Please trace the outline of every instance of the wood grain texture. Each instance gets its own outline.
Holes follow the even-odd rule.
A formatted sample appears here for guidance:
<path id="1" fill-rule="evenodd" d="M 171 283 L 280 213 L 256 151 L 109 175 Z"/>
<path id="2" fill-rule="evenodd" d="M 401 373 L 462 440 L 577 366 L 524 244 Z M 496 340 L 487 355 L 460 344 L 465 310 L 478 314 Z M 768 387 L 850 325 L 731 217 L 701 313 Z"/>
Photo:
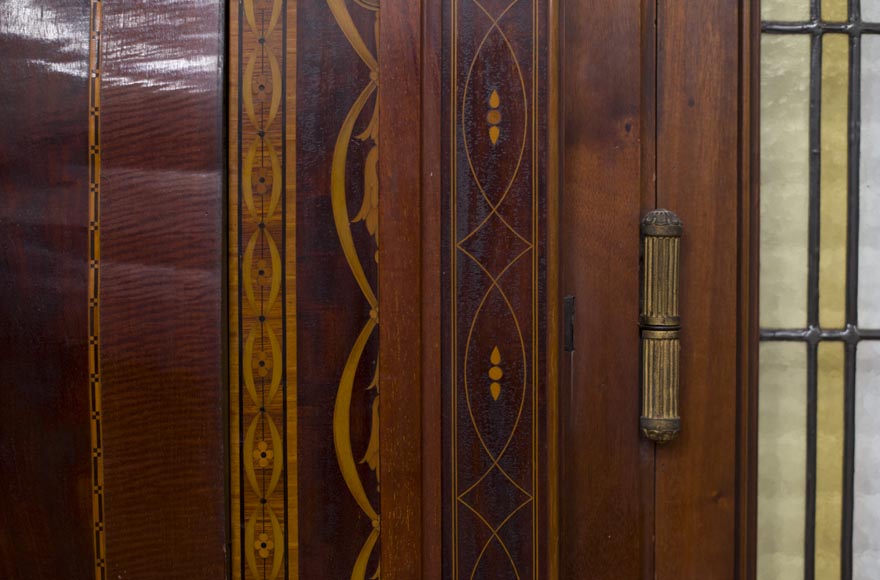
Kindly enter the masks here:
<path id="1" fill-rule="evenodd" d="M 393 240 L 382 247 L 379 262 L 380 338 L 383 376 L 383 416 L 379 427 L 383 461 L 380 468 L 382 485 L 382 576 L 390 580 L 407 580 L 420 577 L 422 572 L 422 476 L 422 408 L 418 395 L 422 382 L 422 257 L 421 150 L 422 32 L 423 16 L 421 3 L 404 0 L 382 1 L 383 16 L 379 24 L 380 101 L 386 105 L 379 119 L 380 134 L 385 135 L 379 166 L 379 177 L 382 190 L 379 219 L 383 240 Z"/>
<path id="2" fill-rule="evenodd" d="M 442 304 L 440 291 L 430 291 L 441 288 L 441 228 L 437 216 L 441 215 L 442 193 L 441 164 L 442 136 L 442 36 L 443 2 L 423 3 L 422 28 L 422 103 L 421 135 L 422 141 L 422 191 L 421 200 L 422 238 L 421 242 L 422 290 L 422 442 L 422 562 L 421 579 L 426 580 L 440 580 L 442 572 L 442 383 L 442 341 L 441 328 Z"/>
<path id="3" fill-rule="evenodd" d="M 761 25 L 760 4 L 759 0 L 748 0 L 741 4 L 740 23 L 740 104 L 739 125 L 740 137 L 739 160 L 739 193 L 738 322 L 739 326 L 738 343 L 737 466 L 736 496 L 737 518 L 735 574 L 738 580 L 748 580 L 755 577 L 757 561 L 758 392 L 759 306 L 759 278 L 760 214 L 759 194 L 760 172 L 760 117 L 758 113 L 760 100 L 760 47 Z"/>
<path id="4" fill-rule="evenodd" d="M 296 28 L 288 27 L 288 43 L 296 43 L 296 112 L 287 116 L 288 132 L 296 131 L 296 307 L 287 317 L 296 317 L 297 345 L 296 372 L 298 533 L 299 537 L 299 578 L 362 578 L 352 572 L 364 545 L 372 536 L 375 524 L 354 496 L 349 479 L 343 476 L 337 428 L 347 425 L 355 464 L 347 476 L 358 480 L 372 509 L 384 514 L 387 490 L 384 478 L 380 487 L 376 465 L 362 461 L 379 424 L 384 423 L 387 410 L 385 361 L 378 362 L 383 319 L 379 305 L 379 329 L 375 329 L 375 305 L 361 289 L 350 264 L 360 264 L 364 273 L 361 281 L 381 298 L 384 292 L 380 278 L 383 245 L 376 263 L 377 240 L 363 219 L 355 218 L 365 206 L 375 215 L 367 185 L 371 151 L 384 158 L 384 140 L 378 150 L 378 134 L 370 130 L 377 101 L 373 65 L 368 65 L 350 43 L 356 33 L 372 60 L 379 52 L 381 33 L 376 37 L 375 22 L 380 13 L 346 2 L 353 27 L 345 31 L 326 1 L 298 3 Z M 369 324 L 368 339 L 357 363 L 345 420 L 337 406 L 344 388 L 342 377 L 353 359 L 356 342 Z M 384 576 L 384 525 L 380 525 L 380 546 L 366 551 L 365 574 L 368 579 L 381 563 Z M 346 179 L 339 191 L 335 164 L 340 163 L 335 148 L 339 143 L 348 156 L 340 167 Z M 349 263 L 338 232 L 350 232 L 354 255 Z M 380 419 L 371 415 L 380 395 L 382 403 Z M 353 115 L 350 135 L 342 134 L 349 115 Z M 385 190 L 380 191 L 379 208 L 385 203 Z M 382 463 L 387 456 L 379 441 Z M 378 387 L 370 387 L 373 377 L 378 377 Z M 358 105 L 365 93 L 369 99 Z M 338 206 L 345 206 L 337 218 Z"/>
<path id="5" fill-rule="evenodd" d="M 454 0 L 445 4 L 449 18 L 444 24 L 443 130 L 444 134 L 442 240 L 444 253 L 442 271 L 444 357 L 443 373 L 444 425 L 444 578 L 501 577 L 546 578 L 548 571 L 547 501 L 546 358 L 547 76 L 547 3 L 539 0 L 507 4 Z"/>
<path id="6" fill-rule="evenodd" d="M 109 577 L 116 579 L 191 578 L 222 578 L 226 574 L 225 427 L 224 401 L 223 214 L 223 4 L 215 0 L 107 2 L 104 6 L 102 240 L 102 360 L 103 364 L 106 539 Z"/>
<path id="7" fill-rule="evenodd" d="M 4 77 L 0 89 L 0 193 L 0 395 L 0 576 L 12 580 L 89 579 L 93 574 L 89 414 L 87 287 L 88 277 L 88 90 L 89 2 L 57 1 L 40 6 L 9 2 L 0 5 L 0 67 Z"/>
<path id="8" fill-rule="evenodd" d="M 560 395 L 562 442 L 560 570 L 562 578 L 576 578 L 585 573 L 598 580 L 647 578 L 643 554 L 651 537 L 642 531 L 652 523 L 642 519 L 651 506 L 642 506 L 652 483 L 643 470 L 643 446 L 639 438 L 638 311 L 639 289 L 639 223 L 641 216 L 642 99 L 641 70 L 641 1 L 628 0 L 619 2 L 565 2 L 562 18 L 562 98 L 561 123 L 563 128 L 561 230 L 561 293 L 575 295 L 574 348 L 563 369 Z"/>
<path id="9" fill-rule="evenodd" d="M 681 289 L 682 335 L 681 382 L 682 433 L 677 441 L 657 451 L 656 524 L 657 580 L 704 577 L 722 580 L 735 576 L 735 496 L 737 465 L 738 334 L 739 168 L 739 121 L 740 3 L 733 0 L 706 0 L 658 5 L 658 85 L 657 124 L 658 206 L 675 210 L 683 221 Z"/>

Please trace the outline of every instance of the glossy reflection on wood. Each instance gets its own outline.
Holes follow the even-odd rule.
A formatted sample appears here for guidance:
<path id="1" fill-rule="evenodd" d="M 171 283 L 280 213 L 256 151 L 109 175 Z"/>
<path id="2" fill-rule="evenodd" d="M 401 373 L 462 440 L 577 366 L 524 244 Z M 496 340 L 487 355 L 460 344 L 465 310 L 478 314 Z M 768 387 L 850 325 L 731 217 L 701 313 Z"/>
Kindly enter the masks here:
<path id="1" fill-rule="evenodd" d="M 225 431 L 224 427 L 223 198 L 223 4 L 217 0 L 186 0 L 182 1 L 104 3 L 102 94 L 101 352 L 104 414 L 104 449 L 107 567 L 109 578 L 222 578 L 226 569 Z"/>
<path id="2" fill-rule="evenodd" d="M 87 287 L 88 279 L 88 85 L 89 21 L 88 1 L 60 1 L 41 7 L 25 3 L 6 3 L 0 10 L 0 67 L 4 79 L 0 87 L 0 192 L 0 410 L 0 576 L 11 580 L 69 578 L 77 580 L 93 577 L 91 466 L 89 412 Z"/>

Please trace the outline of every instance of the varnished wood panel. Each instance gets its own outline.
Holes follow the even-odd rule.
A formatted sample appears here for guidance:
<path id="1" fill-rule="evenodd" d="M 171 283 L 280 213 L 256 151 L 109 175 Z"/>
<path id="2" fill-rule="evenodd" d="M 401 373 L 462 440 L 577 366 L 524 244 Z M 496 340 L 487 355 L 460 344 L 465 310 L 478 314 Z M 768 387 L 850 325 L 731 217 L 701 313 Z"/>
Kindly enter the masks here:
<path id="1" fill-rule="evenodd" d="M 94 577 L 88 349 L 89 175 L 88 71 L 90 15 L 88 1 L 57 1 L 42 5 L 8 2 L 0 6 L 0 67 L 4 79 L 0 86 L 0 233 L 0 475 L 0 576 L 12 580 L 88 579 Z"/>
<path id="2" fill-rule="evenodd" d="M 547 2 L 537 1 L 511 3 L 454 0 L 444 3 L 444 148 L 443 267 L 444 399 L 446 418 L 444 429 L 444 578 L 547 578 L 547 476 L 545 416 L 548 384 L 546 378 L 546 252 Z"/>
<path id="3" fill-rule="evenodd" d="M 657 192 L 658 206 L 675 210 L 684 222 L 681 263 L 681 409 L 682 429 L 679 439 L 657 451 L 656 518 L 656 576 L 659 580 L 698 577 L 718 579 L 734 578 L 735 567 L 738 371 L 738 282 L 740 163 L 740 1 L 712 0 L 661 4 L 658 13 Z"/>
<path id="4" fill-rule="evenodd" d="M 215 0 L 104 2 L 101 73 L 101 216 L 100 312 L 106 563 L 107 579 L 224 578 L 227 561 L 226 538 L 224 391 L 223 230 L 223 4 Z"/>
<path id="5" fill-rule="evenodd" d="M 643 209 L 643 185 L 652 181 L 641 161 L 651 128 L 642 104 L 651 88 L 644 87 L 642 74 L 654 64 L 642 60 L 651 51 L 642 46 L 643 1 L 634 0 L 610 1 L 564 2 L 562 18 L 562 112 L 561 293 L 575 297 L 574 352 L 564 354 L 561 389 L 560 562 L 561 578 L 589 577 L 598 580 L 650 578 L 653 522 L 651 518 L 653 444 L 641 444 L 639 437 L 639 224 Z"/>
<path id="6" fill-rule="evenodd" d="M 421 100 L 424 83 L 433 83 L 425 59 L 438 59 L 436 36 L 422 33 L 423 15 L 439 8 L 438 3 L 403 0 L 381 0 L 382 16 L 379 23 L 380 111 L 379 126 L 383 140 L 378 172 L 382 194 L 379 210 L 382 238 L 379 267 L 381 327 L 380 332 L 383 413 L 379 431 L 382 449 L 382 577 L 387 579 L 434 578 L 438 574 L 437 563 L 423 557 L 439 551 L 428 542 L 431 535 L 423 516 L 433 514 L 438 497 L 432 493 L 439 480 L 439 456 L 431 454 L 434 434 L 422 434 L 424 410 L 429 418 L 440 391 L 428 388 L 438 383 L 436 350 L 439 340 L 437 322 L 436 317 L 421 315 L 439 304 L 435 283 L 440 273 L 429 268 L 437 262 L 439 241 L 432 232 L 422 240 L 423 226 L 437 223 L 437 213 L 426 212 L 439 198 L 423 198 L 422 183 L 429 192 L 440 176 L 435 173 L 437 158 L 431 159 L 421 150 L 429 134 L 421 132 L 438 120 L 431 105 Z M 423 461 L 423 450 L 435 461 L 431 464 Z"/>
<path id="7" fill-rule="evenodd" d="M 380 153 L 377 42 L 378 3 L 329 1 L 299 4 L 296 35 L 297 51 L 296 173 L 297 373 L 299 537 L 300 578 L 370 578 L 379 566 L 380 538 L 379 453 L 380 401 L 384 394 L 384 371 L 379 360 L 381 316 L 378 301 L 382 288 L 377 283 L 377 269 L 382 253 L 377 204 L 381 203 L 377 172 Z"/>

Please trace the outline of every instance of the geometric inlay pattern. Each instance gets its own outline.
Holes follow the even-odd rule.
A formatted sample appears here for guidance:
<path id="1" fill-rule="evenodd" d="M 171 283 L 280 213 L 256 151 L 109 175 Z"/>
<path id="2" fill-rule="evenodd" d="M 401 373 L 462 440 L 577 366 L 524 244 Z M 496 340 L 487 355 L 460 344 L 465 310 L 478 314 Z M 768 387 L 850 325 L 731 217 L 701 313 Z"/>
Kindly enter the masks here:
<path id="1" fill-rule="evenodd" d="M 543 442 L 541 436 L 543 347 L 543 239 L 545 204 L 541 139 L 545 128 L 541 115 L 541 33 L 543 9 L 539 0 L 449 0 L 446 58 L 448 69 L 444 82 L 446 140 L 444 202 L 444 348 L 449 360 L 444 366 L 444 402 L 449 422 L 445 425 L 444 506 L 445 527 L 444 578 L 544 578 L 542 523 Z"/>

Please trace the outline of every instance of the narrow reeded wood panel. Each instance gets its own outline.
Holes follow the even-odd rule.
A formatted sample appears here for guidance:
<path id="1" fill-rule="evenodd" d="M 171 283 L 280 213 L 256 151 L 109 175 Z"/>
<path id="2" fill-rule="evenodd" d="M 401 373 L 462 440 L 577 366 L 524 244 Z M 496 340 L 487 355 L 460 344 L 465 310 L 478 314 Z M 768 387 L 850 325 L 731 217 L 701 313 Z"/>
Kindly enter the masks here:
<path id="1" fill-rule="evenodd" d="M 68 578 L 76 580 L 94 578 L 88 346 L 89 216 L 89 2 L 66 0 L 43 4 L 8 2 L 0 6 L 0 104 L 0 240 L 0 440 L 0 577 L 11 580 Z"/>
<path id="2" fill-rule="evenodd" d="M 548 474 L 545 405 L 548 385 L 545 377 L 546 281 L 546 235 L 547 3 L 541 0 L 514 2 L 450 0 L 444 3 L 443 154 L 442 274 L 443 310 L 443 399 L 445 407 L 443 474 L 444 578 L 547 578 L 548 547 L 546 498 Z"/>
<path id="3" fill-rule="evenodd" d="M 371 578 L 379 566 L 378 423 L 379 419 L 378 312 L 376 273 L 378 258 L 378 118 L 377 3 L 335 0 L 301 3 L 290 0 L 244 0 L 230 16 L 231 44 L 229 118 L 229 321 L 232 560 L 233 579 Z"/>

